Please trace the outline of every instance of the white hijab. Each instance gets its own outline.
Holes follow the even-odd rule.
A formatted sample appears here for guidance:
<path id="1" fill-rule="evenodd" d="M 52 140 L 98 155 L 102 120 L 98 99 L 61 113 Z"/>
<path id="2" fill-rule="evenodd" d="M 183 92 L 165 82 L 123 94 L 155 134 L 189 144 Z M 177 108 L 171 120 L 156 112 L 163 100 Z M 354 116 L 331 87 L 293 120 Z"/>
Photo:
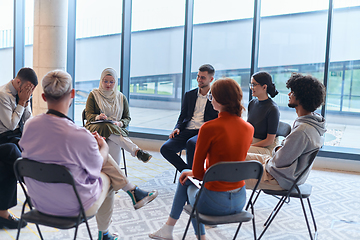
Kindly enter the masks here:
<path id="1" fill-rule="evenodd" d="M 92 92 L 99 107 L 101 112 L 105 114 L 108 118 L 110 120 L 116 121 L 120 121 L 123 113 L 123 94 L 117 90 L 118 84 L 118 80 L 117 75 L 115 70 L 111 68 L 107 68 L 103 70 L 101 75 L 99 87 L 98 89 L 94 89 Z M 102 86 L 102 82 L 106 75 L 110 75 L 114 78 L 115 82 L 113 89 L 109 91 L 105 90 Z"/>

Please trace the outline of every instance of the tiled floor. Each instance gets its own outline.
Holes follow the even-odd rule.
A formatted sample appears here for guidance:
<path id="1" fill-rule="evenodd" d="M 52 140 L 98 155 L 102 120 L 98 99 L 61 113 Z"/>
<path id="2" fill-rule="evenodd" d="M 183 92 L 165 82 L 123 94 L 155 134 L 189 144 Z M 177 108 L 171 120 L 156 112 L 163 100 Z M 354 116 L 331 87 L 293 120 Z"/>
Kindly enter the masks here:
<path id="1" fill-rule="evenodd" d="M 150 163 L 144 164 L 127 154 L 129 180 L 147 190 L 156 189 L 160 192 L 158 198 L 148 205 L 136 211 L 133 208 L 130 200 L 124 192 L 120 191 L 116 196 L 112 225 L 110 231 L 120 233 L 120 239 L 149 239 L 148 234 L 159 228 L 165 221 L 169 213 L 176 185 L 172 183 L 174 174 L 174 168 L 164 160 L 158 152 L 151 152 L 154 156 Z M 312 203 L 319 230 L 319 240 L 347 240 L 360 239 L 360 194 L 357 190 L 360 182 L 360 174 L 343 172 L 312 170 L 308 180 L 313 186 Z M 281 240 L 297 240 L 309 238 L 299 203 L 295 200 L 291 200 L 282 210 L 273 224 L 262 239 Z M 261 195 L 256 205 L 256 227 L 259 233 L 262 229 L 262 225 L 277 200 L 267 195 Z M 221 225 L 207 230 L 208 239 L 221 240 L 231 239 L 237 225 Z M 51 228 L 41 227 L 45 239 L 72 239 L 74 230 L 60 230 Z M 39 238 L 34 225 L 30 223 L 26 228 L 22 229 L 20 239 L 32 240 Z M 174 231 L 174 240 L 181 239 L 188 216 L 183 213 Z M 237 239 L 253 239 L 251 224 L 245 223 Z M 0 233 L 0 240 L 6 240 L 15 239 L 16 231 L 3 229 Z M 19 189 L 18 196 L 19 202 L 17 206 L 10 211 L 19 216 L 21 204 L 24 199 L 21 189 Z M 78 239 L 89 239 L 84 224 L 79 229 Z M 90 219 L 91 234 L 96 240 L 97 232 L 95 219 Z M 191 227 L 187 239 L 195 239 Z"/>

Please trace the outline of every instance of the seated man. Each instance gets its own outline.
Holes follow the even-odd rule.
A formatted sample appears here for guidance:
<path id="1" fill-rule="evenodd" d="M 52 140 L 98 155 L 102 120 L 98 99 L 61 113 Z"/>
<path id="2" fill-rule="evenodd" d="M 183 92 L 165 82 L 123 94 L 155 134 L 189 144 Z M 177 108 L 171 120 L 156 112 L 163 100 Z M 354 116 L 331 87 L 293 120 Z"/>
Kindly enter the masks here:
<path id="1" fill-rule="evenodd" d="M 203 123 L 218 117 L 218 112 L 213 107 L 211 103 L 207 98 L 210 93 L 210 83 L 214 80 L 215 69 L 209 64 L 200 65 L 199 71 L 197 76 L 198 88 L 186 92 L 184 96 L 179 117 L 174 130 L 169 136 L 169 138 L 162 146 L 160 150 L 161 153 L 166 160 L 176 167 L 176 168 L 180 173 L 185 169 L 191 169 L 192 167 L 193 159 L 198 132 Z M 177 153 L 186 148 L 187 165 Z"/>
<path id="2" fill-rule="evenodd" d="M 15 78 L 6 84 L 0 87 L 0 143 L 15 143 L 17 144 L 20 139 L 24 122 L 30 118 L 31 114 L 31 109 L 29 104 L 31 95 L 38 83 L 37 75 L 33 69 L 29 68 L 21 68 Z"/>
<path id="3" fill-rule="evenodd" d="M 290 89 L 288 106 L 295 109 L 298 116 L 293 125 L 291 132 L 283 141 L 281 145 L 274 148 L 272 156 L 258 154 L 248 153 L 246 160 L 257 160 L 264 164 L 264 173 L 259 185 L 259 189 L 265 189 L 278 190 L 291 188 L 294 181 L 305 168 L 308 164 L 310 154 L 315 150 L 320 148 L 324 144 L 325 123 L 325 119 L 320 115 L 314 112 L 319 106 L 323 104 L 326 94 L 324 85 L 314 77 L 309 75 L 305 76 L 301 74 L 293 73 L 285 86 Z M 253 188 L 255 184 L 255 179 L 246 181 L 247 188 Z M 310 167 L 309 170 L 298 183 L 303 184 L 306 180 L 311 169 Z"/>
<path id="4" fill-rule="evenodd" d="M 20 220 L 13 215 L 7 210 L 17 205 L 17 182 L 16 177 L 13 170 L 13 164 L 17 158 L 21 157 L 21 153 L 18 148 L 14 143 L 6 143 L 0 145 L 0 207 L 0 228 L 17 229 Z M 27 224 L 24 220 L 21 227 L 25 227 Z"/>
<path id="5" fill-rule="evenodd" d="M 108 231 L 111 221 L 114 199 L 114 191 L 122 189 L 128 193 L 132 199 L 135 209 L 139 208 L 151 201 L 157 196 L 157 191 L 145 192 L 129 182 L 115 161 L 108 155 L 109 149 L 104 139 L 96 132 L 92 134 L 84 128 L 78 126 L 66 115 L 75 95 L 75 91 L 72 87 L 72 80 L 69 74 L 59 69 L 46 74 L 42 80 L 43 92 L 42 97 L 47 103 L 49 109 L 47 113 L 36 116 L 28 120 L 24 127 L 23 135 L 19 143 L 22 150 L 22 157 L 45 163 L 52 163 L 66 166 L 72 173 L 87 216 L 95 215 L 99 231 L 99 240 L 117 239 L 116 235 L 111 235 Z M 66 216 L 76 216 L 80 210 L 74 194 L 70 196 L 68 186 L 38 182 L 30 179 L 24 179 L 34 207 L 43 213 Z"/>

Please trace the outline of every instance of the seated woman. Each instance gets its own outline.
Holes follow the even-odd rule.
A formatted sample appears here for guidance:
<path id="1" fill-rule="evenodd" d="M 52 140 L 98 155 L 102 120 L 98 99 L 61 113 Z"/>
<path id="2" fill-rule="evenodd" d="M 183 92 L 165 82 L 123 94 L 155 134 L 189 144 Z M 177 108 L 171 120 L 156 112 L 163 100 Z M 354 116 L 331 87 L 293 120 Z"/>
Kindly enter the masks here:
<path id="1" fill-rule="evenodd" d="M 244 161 L 251 143 L 254 130 L 252 126 L 240 117 L 244 108 L 241 103 L 243 95 L 242 91 L 237 82 L 229 78 L 216 80 L 211 87 L 211 95 L 208 97 L 212 104 L 215 110 L 219 111 L 219 116 L 215 119 L 207 122 L 203 124 L 199 131 L 194 157 L 192 170 L 184 170 L 180 176 L 171 211 L 167 221 L 157 232 L 149 234 L 149 238 L 167 240 L 173 239 L 172 232 L 175 224 L 179 218 L 187 199 L 192 206 L 195 202 L 196 196 L 199 189 L 188 179 L 189 175 L 201 181 L 207 169 L 214 164 L 224 161 Z M 246 193 L 243 181 L 232 183 L 214 182 L 206 183 L 204 197 L 199 200 L 198 207 L 199 212 L 204 214 L 216 216 L 218 215 L 233 214 L 242 211 L 246 201 Z M 205 232 L 204 225 L 200 223 L 200 229 L 201 239 L 205 239 Z M 195 219 L 193 219 L 193 225 L 197 235 L 197 229 Z M 207 164 L 204 169 L 204 162 Z"/>
<path id="2" fill-rule="evenodd" d="M 277 105 L 271 98 L 275 97 L 278 93 L 273 82 L 270 74 L 266 72 L 258 72 L 253 75 L 251 79 L 250 87 L 252 91 L 252 96 L 257 98 L 253 98 L 249 103 L 248 108 L 248 117 L 247 121 L 252 124 L 255 130 L 252 144 L 248 152 L 251 153 L 264 154 L 271 155 L 273 148 L 278 145 L 278 141 L 276 138 L 276 134 L 279 122 L 280 113 Z M 268 95 L 272 96 L 270 99 Z"/>
<path id="3" fill-rule="evenodd" d="M 90 132 L 98 132 L 101 136 L 106 138 L 110 149 L 110 153 L 116 162 L 120 162 L 119 156 L 120 148 L 123 148 L 133 156 L 146 163 L 153 157 L 147 152 L 141 149 L 127 137 L 129 132 L 126 128 L 131 120 L 130 115 L 128 102 L 125 96 L 121 92 L 117 90 L 117 75 L 115 70 L 111 68 L 106 68 L 101 75 L 99 88 L 91 91 L 88 97 L 85 110 L 87 122 L 85 126 Z M 99 120 L 111 120 L 111 122 L 103 122 L 93 123 Z"/>

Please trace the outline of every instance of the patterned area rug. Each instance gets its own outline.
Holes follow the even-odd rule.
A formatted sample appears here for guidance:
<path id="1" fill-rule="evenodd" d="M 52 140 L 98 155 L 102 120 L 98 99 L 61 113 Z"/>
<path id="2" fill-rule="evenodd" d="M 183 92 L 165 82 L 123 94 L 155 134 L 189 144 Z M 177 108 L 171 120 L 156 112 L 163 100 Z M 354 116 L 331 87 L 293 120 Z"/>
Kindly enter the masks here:
<path id="1" fill-rule="evenodd" d="M 318 171 L 313 170 L 308 180 L 313 186 L 311 200 L 318 228 L 318 239 L 335 240 L 360 239 L 360 194 L 358 190 L 360 179 L 360 175 L 347 173 Z M 170 211 L 176 184 L 173 184 L 174 170 L 164 172 L 140 186 L 144 190 L 158 189 L 159 193 L 157 199 L 141 209 L 134 211 L 129 197 L 122 191 L 117 194 L 115 202 L 115 208 L 113 216 L 113 222 L 109 231 L 118 233 L 121 239 L 138 240 L 149 239 L 148 234 L 155 231 L 164 224 Z M 288 205 L 286 203 L 262 239 L 291 240 L 309 239 L 309 236 L 299 201 L 293 198 Z M 256 229 L 258 235 L 263 229 L 262 225 L 277 202 L 276 198 L 261 194 L 255 206 Z M 232 239 L 237 224 L 228 224 L 206 229 L 207 239 L 222 240 Z M 45 239 L 73 239 L 74 230 L 58 230 L 50 228 L 42 227 Z M 183 213 L 174 230 L 174 240 L 181 239 L 189 216 Z M 253 239 L 252 227 L 251 223 L 244 223 L 237 239 Z M 85 226 L 83 223 L 79 231 L 77 239 L 89 239 Z M 97 229 L 94 217 L 90 222 L 93 238 L 97 240 Z M 186 239 L 196 239 L 191 226 Z M 32 231 L 36 231 L 35 227 L 31 227 Z M 29 228 L 22 231 L 27 232 Z"/>

